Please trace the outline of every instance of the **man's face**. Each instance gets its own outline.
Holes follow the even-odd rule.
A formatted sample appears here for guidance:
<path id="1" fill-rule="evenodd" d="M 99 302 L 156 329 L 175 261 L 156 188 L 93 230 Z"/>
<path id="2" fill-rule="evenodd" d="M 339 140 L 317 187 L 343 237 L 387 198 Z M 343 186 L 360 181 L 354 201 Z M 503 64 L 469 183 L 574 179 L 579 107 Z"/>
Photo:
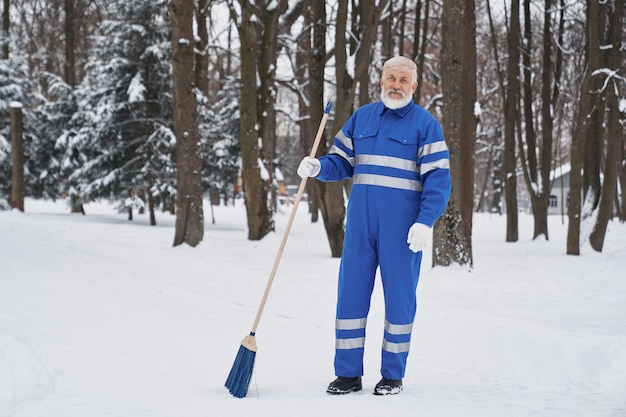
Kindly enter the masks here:
<path id="1" fill-rule="evenodd" d="M 380 81 L 381 87 L 381 96 L 384 102 L 387 107 L 394 108 L 404 107 L 410 100 L 417 87 L 417 82 L 413 82 L 412 79 L 411 72 L 400 69 L 387 69 L 384 73 Z"/>

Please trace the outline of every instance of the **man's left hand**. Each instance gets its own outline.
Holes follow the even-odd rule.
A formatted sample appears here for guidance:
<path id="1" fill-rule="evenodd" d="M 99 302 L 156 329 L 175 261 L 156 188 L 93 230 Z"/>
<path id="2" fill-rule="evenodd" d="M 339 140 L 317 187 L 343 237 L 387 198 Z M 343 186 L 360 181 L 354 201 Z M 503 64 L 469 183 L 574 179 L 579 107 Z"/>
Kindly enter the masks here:
<path id="1" fill-rule="evenodd" d="M 432 237 L 432 228 L 424 224 L 420 223 L 414 223 L 409 230 L 408 234 L 407 241 L 410 250 L 416 253 L 423 250 L 427 246 L 430 241 Z"/>

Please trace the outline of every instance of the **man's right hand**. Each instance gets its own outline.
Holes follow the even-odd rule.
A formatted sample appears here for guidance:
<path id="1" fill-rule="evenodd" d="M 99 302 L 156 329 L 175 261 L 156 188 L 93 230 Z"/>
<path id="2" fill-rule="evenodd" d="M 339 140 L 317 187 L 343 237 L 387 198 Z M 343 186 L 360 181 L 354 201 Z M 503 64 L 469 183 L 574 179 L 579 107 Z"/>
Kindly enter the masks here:
<path id="1" fill-rule="evenodd" d="M 318 159 L 307 156 L 301 162 L 297 170 L 297 174 L 302 178 L 312 177 L 316 177 L 320 172 L 321 168 L 321 164 Z"/>

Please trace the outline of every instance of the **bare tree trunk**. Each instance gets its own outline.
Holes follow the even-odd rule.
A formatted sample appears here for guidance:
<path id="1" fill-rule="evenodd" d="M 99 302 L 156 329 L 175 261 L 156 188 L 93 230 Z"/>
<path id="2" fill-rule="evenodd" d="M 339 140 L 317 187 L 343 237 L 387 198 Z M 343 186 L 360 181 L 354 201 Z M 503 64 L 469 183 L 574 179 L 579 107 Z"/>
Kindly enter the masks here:
<path id="1" fill-rule="evenodd" d="M 420 43 L 419 41 L 420 37 L 421 17 L 422 4 L 422 0 L 417 0 L 416 5 L 414 10 L 415 14 L 414 21 L 414 36 L 412 42 L 412 57 L 416 62 L 418 66 L 418 81 L 419 79 L 420 65 L 417 59 L 419 52 L 419 47 Z M 414 101 L 417 102 L 418 97 L 414 97 Z"/>
<path id="2" fill-rule="evenodd" d="M 612 217 L 616 191 L 621 152 L 620 120 L 619 99 L 616 93 L 619 89 L 618 82 L 611 76 L 607 74 L 610 78 L 604 91 L 606 99 L 608 113 L 607 128 L 607 144 L 604 176 L 595 227 L 590 236 L 590 243 L 593 249 L 599 252 L 602 251 L 608 223 Z M 607 52 L 607 69 L 619 72 L 620 64 L 620 50 L 622 34 L 622 27 L 624 0 L 614 0 L 614 5 L 608 30 L 608 44 L 613 45 Z"/>
<path id="3" fill-rule="evenodd" d="M 548 74 L 548 78 L 541 88 L 543 104 L 542 111 L 548 108 L 548 120 L 542 119 L 542 127 L 546 122 L 550 123 L 550 131 L 543 130 L 544 138 L 549 134 L 549 140 L 547 144 L 542 142 L 540 150 L 534 126 L 533 97 L 533 77 L 531 65 L 532 41 L 530 0 L 524 0 L 524 39 L 522 43 L 522 64 L 524 80 L 523 85 L 522 104 L 524 120 L 524 127 L 521 126 L 521 120 L 518 120 L 520 137 L 519 144 L 519 157 L 523 172 L 523 175 L 530 198 L 534 221 L 534 232 L 533 239 L 543 234 L 547 238 L 547 213 L 549 193 L 549 185 L 541 183 L 542 176 L 539 171 L 546 172 L 548 180 L 551 166 L 552 151 L 551 146 L 551 124 L 552 116 L 550 110 L 551 87 L 550 80 L 550 37 L 549 27 L 550 21 L 549 17 L 550 9 L 546 7 L 544 18 L 544 30 L 548 31 L 544 34 L 544 68 L 542 74 L 542 83 L 546 74 Z M 544 156 L 547 151 L 547 166 L 539 165 L 537 154 L 538 150 Z M 547 44 L 545 41 L 546 33 L 548 35 Z M 526 135 L 521 135 L 522 130 Z"/>
<path id="4" fill-rule="evenodd" d="M 536 205 L 534 208 L 534 230 L 533 239 L 544 233 L 546 240 L 549 239 L 547 218 L 551 187 L 550 180 L 550 175 L 553 166 L 552 162 L 553 158 L 553 117 L 554 107 L 552 103 L 553 87 L 552 77 L 553 67 L 551 59 L 553 49 L 552 46 L 552 33 L 550 29 L 550 15 L 552 8 L 553 0 L 545 0 L 544 5 L 543 53 L 542 84 L 541 91 L 542 101 L 541 116 L 542 140 L 540 158 L 540 174 L 539 172 L 540 185 Z"/>
<path id="5" fill-rule="evenodd" d="M 242 165 L 243 188 L 245 192 L 245 198 L 248 228 L 248 240 L 259 240 L 271 230 L 271 211 L 268 206 L 266 193 L 261 177 L 260 157 L 257 108 L 256 53 L 258 45 L 256 24 L 253 17 L 252 6 L 242 1 L 242 10 L 241 23 L 237 25 L 242 43 L 241 50 L 241 95 L 243 99 L 240 108 L 240 142 Z"/>
<path id="6" fill-rule="evenodd" d="M 324 96 L 324 72 L 326 60 L 326 19 L 325 2 L 310 0 L 310 23 L 312 26 L 312 50 L 309 56 L 309 76 L 308 93 L 310 106 L 309 113 L 308 129 L 311 134 L 315 134 L 318 121 L 322 118 L 323 114 Z M 310 189 L 309 202 L 312 222 L 317 222 L 319 217 L 320 207 L 320 187 L 322 183 L 315 181 L 308 181 Z M 323 154 L 328 150 L 325 139 L 322 139 L 321 144 L 318 150 L 318 156 Z M 313 138 L 309 137 L 302 155 L 307 155 L 310 151 L 312 144 Z"/>
<path id="7" fill-rule="evenodd" d="M 10 206 L 24 213 L 24 161 L 23 138 L 22 113 L 22 107 L 21 103 L 13 102 L 10 107 L 11 135 L 11 189 Z"/>
<path id="8" fill-rule="evenodd" d="M 524 123 L 525 123 L 524 130 L 526 143 L 527 155 L 528 172 L 531 183 L 537 184 L 537 175 L 538 167 L 536 151 L 537 147 L 536 135 L 533 120 L 533 96 L 532 82 L 531 59 L 532 38 L 531 27 L 530 0 L 524 0 L 524 38 L 522 44 L 523 92 L 521 99 L 523 103 Z"/>
<path id="9" fill-rule="evenodd" d="M 373 3 L 364 2 L 357 10 L 352 13 L 358 12 L 360 16 L 360 21 L 365 23 L 361 28 L 362 32 L 358 33 L 361 40 L 365 40 L 365 45 L 369 44 L 372 34 L 370 27 L 376 27 L 378 17 L 376 14 L 380 15 L 382 10 L 379 11 L 372 7 Z M 358 72 L 361 74 L 354 80 L 358 82 L 359 90 L 359 107 L 371 102 L 369 93 L 370 81 L 370 73 L 369 69 L 375 66 L 362 63 L 365 70 Z M 387 53 L 390 55 L 385 55 L 385 58 L 391 58 L 394 48 L 392 34 L 392 13 L 389 14 L 385 24 L 381 25 L 388 34 L 388 38 Z M 368 50 L 368 54 L 361 54 L 362 57 L 368 57 L 367 61 L 372 62 L 369 58 L 371 54 Z M 353 181 L 349 180 L 350 186 L 347 190 L 348 195 Z M 375 41 L 372 38 L 371 43 Z"/>
<path id="10" fill-rule="evenodd" d="M 622 125 L 619 125 L 620 133 L 618 136 L 620 138 L 620 147 L 621 151 L 619 151 L 620 159 L 622 162 L 620 165 L 619 181 L 621 193 L 621 202 L 617 200 L 617 205 L 619 209 L 619 218 L 621 222 L 626 222 L 626 154 L 624 151 L 625 144 L 624 135 L 624 129 Z"/>
<path id="11" fill-rule="evenodd" d="M 3 12 L 2 29 L 2 56 L 4 60 L 9 59 L 10 50 L 9 47 L 9 41 L 10 19 L 10 12 L 9 14 L 10 6 L 10 0 L 4 0 L 3 3 L 4 8 Z"/>
<path id="12" fill-rule="evenodd" d="M 443 0 L 442 31 L 443 35 L 442 50 L 442 66 L 443 112 L 446 116 L 443 121 L 443 132 L 450 150 L 450 160 L 452 183 L 452 191 L 448 205 L 442 217 L 435 225 L 433 265 L 449 265 L 453 263 L 473 266 L 472 241 L 472 225 L 474 190 L 474 153 L 476 122 L 474 108 L 477 96 L 476 87 L 476 41 L 475 8 L 474 0 Z"/>
<path id="13" fill-rule="evenodd" d="M 398 44 L 399 54 L 401 55 L 405 55 L 405 47 L 406 25 L 407 1 L 408 0 L 402 0 L 402 3 L 400 13 L 400 21 L 399 26 L 400 32 Z"/>
<path id="14" fill-rule="evenodd" d="M 148 88 L 144 95 L 144 111 L 146 120 L 152 120 L 156 117 L 159 117 L 158 93 L 152 88 Z M 154 184 L 154 173 L 150 167 L 150 171 L 146 173 L 146 185 L 142 200 L 147 200 L 148 204 L 150 219 L 150 225 L 155 226 L 156 222 L 154 198 L 152 192 L 152 187 Z M 155 55 L 149 55 L 144 63 L 143 73 L 146 74 L 145 84 L 149 86 L 158 84 L 161 81 L 157 79 L 159 75 L 151 69 L 157 64 Z M 145 9 L 144 14 L 144 25 L 148 28 L 152 23 L 153 16 L 150 10 Z M 154 131 L 154 127 L 150 122 L 145 125 L 145 140 L 147 142 Z M 151 160 L 153 155 L 154 150 L 150 147 L 147 148 L 147 160 Z"/>
<path id="15" fill-rule="evenodd" d="M 626 156 L 623 151 L 619 153 L 622 155 L 621 159 L 622 163 L 620 168 L 621 172 L 619 176 L 620 189 L 620 193 L 622 196 L 621 205 L 619 211 L 620 215 L 619 218 L 621 222 L 626 222 Z M 621 133 L 619 137 L 621 138 L 622 149 L 624 149 L 624 129 L 620 124 Z"/>
<path id="16" fill-rule="evenodd" d="M 590 111 L 586 137 L 583 172 L 583 197 L 592 201 L 592 208 L 596 209 L 599 202 L 602 187 L 601 176 L 604 141 L 602 136 L 606 104 L 605 96 L 597 92 L 601 89 L 601 82 L 600 77 L 594 76 L 591 80 L 591 88 L 594 92 L 594 104 Z M 600 6 L 599 14 L 590 18 L 599 21 L 598 33 L 594 35 L 597 39 L 598 44 L 594 46 L 592 51 L 590 46 L 589 62 L 596 60 L 598 64 L 593 66 L 598 69 L 602 67 L 602 51 L 599 50 L 603 42 L 602 35 L 605 31 L 603 15 L 605 7 Z M 583 222 L 593 211 L 589 210 L 582 213 Z M 591 25 L 595 23 L 587 22 Z"/>
<path id="17" fill-rule="evenodd" d="M 503 102 L 503 109 L 506 109 L 506 101 L 507 91 L 504 73 L 500 64 L 499 50 L 497 40 L 497 36 L 491 10 L 490 0 L 487 0 L 487 10 L 493 49 L 497 74 Z M 494 191 L 493 194 L 492 204 L 488 211 L 493 211 L 496 207 L 498 213 L 502 215 L 502 207 L 501 203 L 502 193 L 502 186 L 504 182 L 502 176 L 502 166 L 501 159 L 495 154 L 497 150 L 493 150 L 494 155 L 493 170 L 492 178 Z"/>
<path id="18" fill-rule="evenodd" d="M 65 82 L 70 86 L 75 87 L 76 83 L 75 54 L 75 32 L 74 32 L 76 17 L 75 18 L 74 0 L 64 0 L 64 5 L 65 19 L 63 24 L 64 28 L 65 42 L 65 49 L 64 78 Z M 71 205 L 70 209 L 72 213 L 78 213 L 85 214 L 83 204 L 79 202 L 78 196 L 72 195 L 70 199 Z"/>
<path id="19" fill-rule="evenodd" d="M 172 0 L 169 6 L 172 30 L 173 94 L 174 118 L 174 131 L 177 139 L 176 150 L 177 176 L 176 216 L 174 246 L 186 243 L 193 247 L 202 241 L 204 232 L 202 186 L 201 178 L 202 166 L 199 149 L 199 134 L 197 120 L 197 101 L 194 91 L 195 74 L 194 67 L 195 61 L 193 23 L 194 0 Z"/>
<path id="20" fill-rule="evenodd" d="M 518 82 L 519 66 L 519 36 L 520 32 L 519 19 L 519 0 L 511 0 L 510 31 L 508 41 L 509 56 L 507 70 L 507 91 L 504 104 L 505 130 L 505 146 L 503 154 L 503 161 L 504 189 L 507 219 L 506 242 L 514 242 L 518 241 L 518 214 L 516 162 L 515 129 L 517 114 L 516 104 L 518 99 L 519 86 Z"/>
<path id="21" fill-rule="evenodd" d="M 346 51 L 346 42 L 345 35 L 347 27 L 348 11 L 348 5 L 340 1 L 337 7 L 335 51 L 335 81 L 337 85 L 337 96 L 335 100 L 335 116 L 333 126 L 333 134 L 339 131 L 339 129 L 348 118 L 352 112 L 352 95 L 349 93 L 354 90 L 354 81 L 348 72 L 347 66 L 348 64 L 348 55 Z M 332 138 L 327 148 L 328 149 L 332 144 Z"/>
<path id="22" fill-rule="evenodd" d="M 526 147 L 520 141 L 520 152 L 525 181 L 530 197 L 533 213 L 534 225 L 533 240 L 543 234 L 548 241 L 548 224 L 547 220 L 550 191 L 550 174 L 552 167 L 553 122 L 552 105 L 552 65 L 551 61 L 552 49 L 552 33 L 550 29 L 550 14 L 552 10 L 552 0 L 544 0 L 543 54 L 543 61 L 541 81 L 541 125 L 542 141 L 537 143 L 534 126 L 532 78 L 530 56 L 532 50 L 531 41 L 530 7 L 529 0 L 525 0 L 525 33 L 523 67 L 524 71 L 524 108 L 526 140 Z M 524 159 L 524 148 L 528 153 L 528 158 Z"/>
<path id="23" fill-rule="evenodd" d="M 589 239 L 591 247 L 598 252 L 602 252 L 604 242 L 606 234 L 608 222 L 612 217 L 613 208 L 617 186 L 617 177 L 619 165 L 619 146 L 621 143 L 619 136 L 619 118 L 618 99 L 615 93 L 616 88 L 609 87 L 607 92 L 608 108 L 608 124 L 607 149 L 604 173 L 604 179 L 598 208 L 598 212 L 595 225 Z M 620 49 L 614 45 L 615 50 Z"/>
<path id="24" fill-rule="evenodd" d="M 382 53 L 383 60 L 390 58 L 394 55 L 394 50 L 393 23 L 393 11 L 389 10 L 386 14 L 386 18 L 381 21 Z M 361 13 L 364 8 L 360 7 Z M 361 20 L 363 17 L 361 15 Z M 392 7 L 390 4 L 390 8 Z M 353 9 L 353 13 L 355 12 Z"/>
<path id="25" fill-rule="evenodd" d="M 541 121 L 542 131 L 542 141 L 538 144 L 534 123 L 533 99 L 535 95 L 533 91 L 533 78 L 531 63 L 531 56 L 533 48 L 530 4 L 530 0 L 524 0 L 524 23 L 523 62 L 524 83 L 523 88 L 524 128 L 526 143 L 524 147 L 520 141 L 520 152 L 526 185 L 530 196 L 533 213 L 534 225 L 533 239 L 541 235 L 548 239 L 547 216 L 550 190 L 549 177 L 552 166 L 552 122 L 553 118 L 551 110 L 551 74 L 552 70 L 551 61 L 551 35 L 550 26 L 551 0 L 545 0 L 544 16 L 543 53 L 543 65 L 541 81 L 542 113 Z M 523 148 L 527 149 L 527 159 L 523 158 Z"/>
<path id="26" fill-rule="evenodd" d="M 74 0 L 64 0 L 65 18 L 64 26 L 65 40 L 65 80 L 70 86 L 74 87 L 76 84 L 75 57 L 75 38 L 74 31 L 75 23 Z"/>
<path id="27" fill-rule="evenodd" d="M 490 173 L 492 172 L 494 161 L 495 147 L 489 144 L 488 156 L 488 160 L 485 169 L 484 179 L 482 185 L 481 184 L 480 196 L 474 211 L 481 212 L 485 211 L 484 208 L 485 195 L 487 194 L 487 190 L 488 182 L 490 178 Z"/>
<path id="28" fill-rule="evenodd" d="M 148 189 L 146 193 L 147 193 L 148 206 L 149 210 L 150 224 L 151 226 L 155 226 L 156 224 L 155 209 L 155 205 L 154 198 L 152 192 Z"/>
<path id="29" fill-rule="evenodd" d="M 503 71 L 500 64 L 499 50 L 497 40 L 497 35 L 493 18 L 491 10 L 490 0 L 487 0 L 487 11 L 490 29 L 490 32 L 492 43 L 495 60 L 494 61 L 497 71 L 498 78 L 503 99 L 506 95 L 505 82 Z"/>
<path id="30" fill-rule="evenodd" d="M 602 190 L 601 174 L 604 151 L 604 128 L 606 108 L 606 94 L 600 92 L 603 83 L 600 76 L 592 76 L 590 88 L 594 93 L 594 103 L 590 111 L 586 134 L 586 141 L 583 171 L 583 197 L 592 203 L 589 210 L 582 209 L 581 217 L 583 221 L 597 208 Z M 593 15 L 588 15 L 588 25 L 597 27 L 597 33 L 589 35 L 589 52 L 588 57 L 589 65 L 597 69 L 603 68 L 605 63 L 603 59 L 605 38 L 607 31 L 608 20 L 611 13 L 608 6 L 609 2 L 599 2 L 598 13 Z"/>
<path id="31" fill-rule="evenodd" d="M 275 107 L 276 93 L 275 77 L 278 54 L 279 17 L 288 9 L 287 0 L 279 0 L 277 6 L 273 8 L 267 8 L 261 11 L 264 24 L 261 39 L 262 43 L 258 49 L 259 53 L 257 65 L 260 84 L 258 90 L 258 97 L 257 110 L 262 146 L 260 153 L 261 160 L 270 178 L 264 182 L 268 200 L 271 216 L 276 208 L 276 203 L 277 190 L 274 182 L 276 145 L 275 137 L 276 125 L 276 111 Z M 272 229 L 273 231 L 273 221 L 271 221 Z"/>
<path id="32" fill-rule="evenodd" d="M 208 75 L 209 59 L 209 52 L 208 45 L 209 39 L 207 25 L 207 20 L 210 13 L 211 0 L 198 0 L 195 16 L 198 33 L 196 39 L 195 70 L 195 81 L 198 89 L 204 97 L 209 98 L 209 79 Z M 208 191 L 211 206 L 220 206 L 220 196 L 218 191 L 210 188 Z"/>
<path id="33" fill-rule="evenodd" d="M 280 0 L 277 7 L 270 9 L 265 5 L 254 4 L 247 0 L 239 0 L 241 11 L 240 19 L 235 18 L 241 41 L 241 95 L 243 99 L 240 108 L 240 144 L 242 159 L 242 172 L 248 224 L 248 240 L 260 240 L 274 229 L 273 215 L 276 199 L 273 181 L 274 177 L 275 129 L 275 74 L 278 46 L 278 18 L 287 8 L 287 0 Z M 231 5 L 231 15 L 237 17 L 237 10 Z"/>
<path id="34" fill-rule="evenodd" d="M 583 194 L 585 198 L 592 202 L 591 209 L 581 213 L 583 222 L 598 206 L 602 186 L 601 177 L 601 170 L 603 150 L 604 143 L 601 134 L 603 130 L 603 126 L 606 103 L 604 97 L 597 95 L 595 98 L 595 103 L 591 111 L 587 130 L 586 147 L 584 155 L 583 176 Z"/>
<path id="35" fill-rule="evenodd" d="M 198 34 L 196 40 L 195 69 L 195 79 L 196 85 L 206 98 L 209 94 L 208 68 L 209 62 L 208 47 L 207 49 L 208 41 L 207 19 L 209 6 L 209 0 L 198 0 L 197 9 L 195 15 L 196 21 L 196 25 L 198 29 Z"/>
<path id="36" fill-rule="evenodd" d="M 570 192 L 568 210 L 568 229 L 566 253 L 569 255 L 580 255 L 580 236 L 582 196 L 582 176 L 581 172 L 584 153 L 585 135 L 584 130 L 586 130 L 587 118 L 582 114 L 587 114 L 590 107 L 590 93 L 585 93 L 589 86 L 589 81 L 586 75 L 582 84 L 576 126 L 571 146 L 571 162 L 570 185 Z"/>
<path id="37" fill-rule="evenodd" d="M 418 34 L 420 14 L 420 8 L 416 8 L 416 29 L 414 51 L 414 55 L 417 59 L 418 80 L 418 85 L 414 95 L 414 100 L 416 103 L 420 103 L 421 97 L 421 88 L 425 63 L 425 57 L 428 38 L 429 17 L 430 5 L 430 0 L 425 0 L 424 11 L 424 18 L 422 31 L 421 42 L 418 42 Z M 420 45 L 419 50 L 419 56 L 416 52 L 417 45 Z M 417 4 L 421 3 L 421 1 Z"/>
<path id="38" fill-rule="evenodd" d="M 561 81 L 563 62 L 563 52 L 562 48 L 558 47 L 556 48 L 556 55 L 554 67 L 554 72 L 552 93 L 552 97 L 551 101 L 553 110 L 554 113 L 560 97 L 560 90 L 559 85 Z M 563 45 L 565 30 L 565 0 L 560 0 L 559 11 L 559 22 L 556 45 Z"/>
<path id="39" fill-rule="evenodd" d="M 345 37 L 348 11 L 347 2 L 338 2 L 336 22 L 335 66 L 337 87 L 337 95 L 334 108 L 334 120 L 332 124 L 332 134 L 329 138 L 328 142 L 323 148 L 326 153 L 332 144 L 335 135 L 349 116 L 352 110 L 352 104 L 350 91 L 354 91 L 353 81 L 346 69 L 347 62 L 346 41 Z M 343 246 L 344 234 L 345 209 L 342 186 L 340 182 L 332 183 L 318 182 L 320 208 L 331 252 L 331 256 L 337 258 L 341 256 Z"/>
<path id="40" fill-rule="evenodd" d="M 588 64 L 581 85 L 576 123 L 571 146 L 571 158 L 570 191 L 568 217 L 569 217 L 566 253 L 570 255 L 580 255 L 580 238 L 583 183 L 582 171 L 590 123 L 590 117 L 594 106 L 595 94 L 592 90 L 594 86 L 592 76 L 595 70 L 600 67 L 600 23 L 598 17 L 600 13 L 599 1 L 594 0 L 587 0 L 587 60 Z"/>
<path id="41" fill-rule="evenodd" d="M 296 50 L 294 76 L 298 85 L 306 85 L 310 77 L 309 74 L 313 59 L 312 56 L 313 53 L 311 43 L 311 0 L 305 0 L 306 4 L 304 13 L 303 13 L 305 30 L 299 37 L 297 41 L 298 49 Z M 308 154 L 312 145 L 312 122 L 310 119 L 311 110 L 307 104 L 311 101 L 309 98 L 311 91 L 309 90 L 306 95 L 300 92 L 297 93 L 299 115 L 300 145 L 300 157 L 302 158 Z M 306 186 L 309 190 L 314 181 L 309 181 Z M 315 94 L 317 99 L 321 94 Z M 311 196 L 310 190 L 308 195 Z"/>

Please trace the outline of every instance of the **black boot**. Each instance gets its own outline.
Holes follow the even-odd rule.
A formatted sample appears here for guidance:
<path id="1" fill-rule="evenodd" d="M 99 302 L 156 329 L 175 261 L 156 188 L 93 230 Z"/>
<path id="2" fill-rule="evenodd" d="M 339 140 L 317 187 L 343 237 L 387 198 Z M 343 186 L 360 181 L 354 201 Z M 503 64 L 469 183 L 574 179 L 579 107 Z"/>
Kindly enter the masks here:
<path id="1" fill-rule="evenodd" d="M 329 385 L 327 389 L 327 393 L 335 395 L 346 394 L 355 391 L 360 391 L 362 388 L 362 383 L 360 375 L 359 377 L 348 378 L 346 377 L 338 377 L 333 381 Z"/>
<path id="2" fill-rule="evenodd" d="M 374 395 L 393 395 L 397 394 L 401 392 L 403 388 L 402 380 L 394 380 L 388 379 L 383 377 L 378 383 L 375 387 L 374 391 Z"/>

